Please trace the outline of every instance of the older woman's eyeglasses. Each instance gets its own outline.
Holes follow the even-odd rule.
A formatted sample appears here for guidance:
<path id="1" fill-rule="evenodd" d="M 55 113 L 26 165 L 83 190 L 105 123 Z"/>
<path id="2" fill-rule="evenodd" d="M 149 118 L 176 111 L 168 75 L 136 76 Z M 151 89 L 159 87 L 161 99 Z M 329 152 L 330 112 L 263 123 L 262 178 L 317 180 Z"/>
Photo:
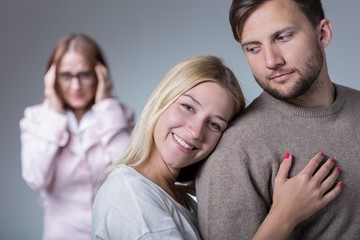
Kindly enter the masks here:
<path id="1" fill-rule="evenodd" d="M 73 74 L 69 72 L 59 72 L 58 75 L 58 79 L 60 83 L 61 84 L 66 86 L 70 84 L 73 78 L 79 79 L 78 80 L 80 85 L 84 86 L 88 86 L 92 85 L 95 81 L 95 79 L 94 74 L 90 71 L 82 71 L 75 74 Z"/>

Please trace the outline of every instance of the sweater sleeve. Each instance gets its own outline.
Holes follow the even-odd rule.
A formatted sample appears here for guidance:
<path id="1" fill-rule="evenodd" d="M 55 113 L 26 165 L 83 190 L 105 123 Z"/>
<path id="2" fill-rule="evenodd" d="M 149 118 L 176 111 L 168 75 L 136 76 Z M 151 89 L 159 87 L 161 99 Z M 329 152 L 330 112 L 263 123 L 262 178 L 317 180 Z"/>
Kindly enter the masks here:
<path id="1" fill-rule="evenodd" d="M 211 240 L 216 239 L 251 239 L 255 233 L 268 212 L 268 208 L 260 189 L 254 178 L 254 173 L 245 153 L 238 150 L 232 150 L 225 147 L 218 147 L 215 151 L 204 163 L 198 175 L 197 180 L 198 217 L 201 235 L 205 239 Z"/>
<path id="2" fill-rule="evenodd" d="M 50 183 L 54 176 L 56 161 L 56 155 L 60 147 L 65 146 L 69 138 L 69 134 L 66 129 L 67 121 L 66 116 L 60 113 L 55 112 L 49 109 L 44 104 L 25 108 L 24 116 L 20 121 L 21 158 L 22 164 L 22 175 L 25 181 L 34 189 L 39 189 L 46 188 Z"/>
<path id="3" fill-rule="evenodd" d="M 122 103 L 120 103 L 115 99 L 109 98 L 111 99 L 106 99 L 98 103 L 93 106 L 93 110 L 97 119 L 96 133 L 109 155 L 112 162 L 116 161 L 121 155 L 124 151 L 129 141 L 131 132 L 135 124 L 134 113 L 132 109 L 128 106 Z"/>

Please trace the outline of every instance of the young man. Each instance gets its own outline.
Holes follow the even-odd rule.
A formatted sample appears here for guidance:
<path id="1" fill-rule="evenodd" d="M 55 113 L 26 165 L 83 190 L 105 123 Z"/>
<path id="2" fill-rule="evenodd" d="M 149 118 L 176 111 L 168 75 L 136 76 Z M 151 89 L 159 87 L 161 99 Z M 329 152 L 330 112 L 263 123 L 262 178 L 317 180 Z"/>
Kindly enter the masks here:
<path id="1" fill-rule="evenodd" d="M 325 155 L 335 157 L 338 165 L 342 170 L 341 178 L 345 185 L 340 195 L 332 202 L 317 213 L 294 228 L 289 239 L 357 239 L 360 235 L 360 184 L 360 126 L 360 92 L 334 83 L 330 80 L 324 50 L 332 39 L 332 26 L 330 21 L 325 18 L 320 0 L 233 0 L 230 12 L 230 21 L 235 38 L 241 44 L 255 79 L 264 90 L 233 123 L 224 134 L 218 146 L 199 171 L 197 182 L 197 191 L 200 229 L 203 239 L 251 239 L 272 206 L 273 182 L 283 153 L 290 152 L 294 158 L 293 166 L 290 176 L 296 175 L 316 152 L 323 151 Z"/>

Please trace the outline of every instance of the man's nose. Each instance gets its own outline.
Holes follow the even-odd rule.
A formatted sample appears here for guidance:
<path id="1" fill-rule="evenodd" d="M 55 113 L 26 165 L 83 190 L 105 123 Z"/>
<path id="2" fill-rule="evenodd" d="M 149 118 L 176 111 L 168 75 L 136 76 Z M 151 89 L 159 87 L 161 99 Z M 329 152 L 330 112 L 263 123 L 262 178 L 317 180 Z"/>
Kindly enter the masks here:
<path id="1" fill-rule="evenodd" d="M 280 50 L 273 46 L 272 46 L 265 48 L 265 63 L 267 68 L 272 69 L 276 69 L 284 65 L 285 61 L 281 54 Z"/>

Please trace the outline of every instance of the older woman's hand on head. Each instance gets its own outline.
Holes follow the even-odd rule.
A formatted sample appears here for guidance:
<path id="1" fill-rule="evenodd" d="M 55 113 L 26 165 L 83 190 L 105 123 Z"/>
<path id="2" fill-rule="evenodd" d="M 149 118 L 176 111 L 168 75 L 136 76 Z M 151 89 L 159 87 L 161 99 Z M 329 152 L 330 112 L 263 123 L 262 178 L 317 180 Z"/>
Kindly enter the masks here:
<path id="1" fill-rule="evenodd" d="M 95 70 L 98 82 L 97 89 L 96 93 L 95 100 L 96 103 L 100 101 L 111 97 L 112 82 L 109 75 L 109 72 L 105 66 L 99 63 L 95 66 Z"/>
<path id="2" fill-rule="evenodd" d="M 56 91 L 56 67 L 53 63 L 47 72 L 44 77 L 44 92 L 45 102 L 49 107 L 51 109 L 57 112 L 62 112 L 64 111 L 63 107 L 63 103 L 61 99 L 59 97 Z"/>

